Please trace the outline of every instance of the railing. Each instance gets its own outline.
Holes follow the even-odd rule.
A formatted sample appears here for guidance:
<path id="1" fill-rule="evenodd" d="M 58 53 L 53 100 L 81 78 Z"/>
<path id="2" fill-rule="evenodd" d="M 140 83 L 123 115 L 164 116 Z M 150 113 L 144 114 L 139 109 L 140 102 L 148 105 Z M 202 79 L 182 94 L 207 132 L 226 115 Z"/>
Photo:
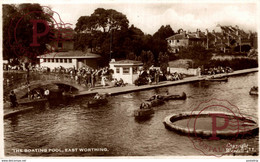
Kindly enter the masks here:
<path id="1" fill-rule="evenodd" d="M 43 81 L 41 82 L 48 81 L 58 81 L 65 82 L 69 84 L 77 84 L 77 83 L 74 76 L 72 78 L 70 74 L 65 74 L 46 72 L 38 72 L 34 71 L 29 73 L 29 77 L 28 79 L 29 83 L 37 81 Z M 12 89 L 15 89 L 19 87 L 26 86 L 27 84 L 27 73 L 23 71 L 14 71 L 16 70 L 12 71 L 4 72 L 4 81 L 3 79 L 4 91 L 5 93 L 9 93 Z"/>

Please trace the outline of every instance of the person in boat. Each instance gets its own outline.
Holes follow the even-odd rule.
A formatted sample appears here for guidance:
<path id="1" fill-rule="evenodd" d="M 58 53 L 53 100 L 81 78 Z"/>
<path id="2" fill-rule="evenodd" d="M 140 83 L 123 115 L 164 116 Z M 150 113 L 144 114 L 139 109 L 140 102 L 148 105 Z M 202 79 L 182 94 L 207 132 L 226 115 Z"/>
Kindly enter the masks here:
<path id="1" fill-rule="evenodd" d="M 37 90 L 35 96 L 38 100 L 39 99 L 41 98 L 41 95 Z"/>
<path id="2" fill-rule="evenodd" d="M 101 99 L 101 98 L 100 94 L 97 93 L 94 97 L 95 100 Z"/>
<path id="3" fill-rule="evenodd" d="M 258 87 L 254 86 L 250 89 L 253 91 L 258 91 Z"/>
<path id="4" fill-rule="evenodd" d="M 140 109 L 150 109 L 151 108 L 149 104 L 144 102 L 142 104 L 141 102 Z"/>
<path id="5" fill-rule="evenodd" d="M 50 91 L 46 88 L 45 87 L 44 94 L 45 98 L 49 99 L 47 98 L 49 98 Z"/>
<path id="6" fill-rule="evenodd" d="M 148 100 L 152 101 L 150 100 L 162 99 L 162 96 L 157 94 L 154 95 Z"/>
<path id="7" fill-rule="evenodd" d="M 142 104 L 141 102 L 140 109 L 144 109 L 145 105 L 144 101 Z"/>

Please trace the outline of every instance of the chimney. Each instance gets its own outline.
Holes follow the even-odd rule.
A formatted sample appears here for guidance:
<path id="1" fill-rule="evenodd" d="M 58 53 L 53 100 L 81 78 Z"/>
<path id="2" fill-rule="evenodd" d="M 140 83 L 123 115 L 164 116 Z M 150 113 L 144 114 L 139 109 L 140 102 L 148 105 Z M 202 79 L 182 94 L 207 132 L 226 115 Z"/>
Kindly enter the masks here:
<path id="1" fill-rule="evenodd" d="M 200 30 L 198 28 L 196 31 L 196 37 L 199 38 Z"/>
<path id="2" fill-rule="evenodd" d="M 236 34 L 238 37 L 239 33 L 239 28 L 236 24 L 235 29 L 236 27 Z"/>
<path id="3" fill-rule="evenodd" d="M 251 30 L 250 32 L 249 30 L 248 39 L 250 39 L 252 35 L 252 34 Z"/>
<path id="4" fill-rule="evenodd" d="M 182 33 L 185 37 L 186 35 L 186 31 L 183 31 Z"/>

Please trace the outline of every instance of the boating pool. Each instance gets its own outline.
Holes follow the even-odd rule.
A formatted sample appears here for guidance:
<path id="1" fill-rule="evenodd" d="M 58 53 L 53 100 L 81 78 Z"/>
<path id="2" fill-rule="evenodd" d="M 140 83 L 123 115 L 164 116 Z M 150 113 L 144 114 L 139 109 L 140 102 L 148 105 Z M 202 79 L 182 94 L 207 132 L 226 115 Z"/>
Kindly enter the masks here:
<path id="1" fill-rule="evenodd" d="M 111 97 L 106 105 L 102 105 L 95 108 L 87 108 L 86 105 L 88 98 L 84 97 L 76 99 L 67 100 L 53 105 L 48 109 L 33 111 L 4 121 L 4 128 L 5 154 L 8 156 L 188 156 L 205 155 L 193 147 L 192 143 L 187 136 L 177 134 L 166 129 L 163 124 L 164 118 L 169 115 L 193 110 L 200 103 L 214 98 L 227 100 L 238 107 L 241 113 L 258 118 L 258 97 L 249 95 L 249 91 L 251 87 L 257 85 L 257 73 L 252 73 L 246 75 L 230 77 L 228 82 L 198 82 L 150 90 L 131 93 Z M 180 94 L 184 91 L 187 95 L 187 100 L 169 101 L 162 105 L 155 108 L 155 113 L 152 118 L 143 121 L 135 120 L 134 115 L 134 110 L 138 109 L 142 101 L 150 97 L 155 93 L 165 93 L 166 90 L 173 94 Z M 244 143 L 258 151 L 258 136 L 239 140 L 240 143 Z M 57 149 L 57 151 L 51 152 L 16 152 L 12 149 L 39 149 Z M 71 149 L 74 148 L 106 148 L 108 151 L 69 151 L 64 152 L 65 149 Z M 221 140 L 217 142 L 220 146 L 228 141 Z M 249 153 L 244 155 L 251 155 Z"/>

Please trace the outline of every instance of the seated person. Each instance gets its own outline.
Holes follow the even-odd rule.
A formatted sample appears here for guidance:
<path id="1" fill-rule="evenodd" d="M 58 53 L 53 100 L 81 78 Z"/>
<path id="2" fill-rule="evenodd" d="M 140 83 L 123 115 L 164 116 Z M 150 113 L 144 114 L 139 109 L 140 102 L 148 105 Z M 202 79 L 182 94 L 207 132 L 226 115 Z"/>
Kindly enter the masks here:
<path id="1" fill-rule="evenodd" d="M 156 94 L 149 99 L 149 100 L 162 99 L 162 96 L 157 94 Z"/>
<path id="2" fill-rule="evenodd" d="M 141 102 L 140 109 L 144 109 L 145 107 L 145 103 L 143 102 L 142 104 Z"/>
<path id="3" fill-rule="evenodd" d="M 119 86 L 124 86 L 124 82 L 122 78 L 121 77 L 118 83 L 119 83 Z"/>
<path id="4" fill-rule="evenodd" d="M 101 99 L 101 96 L 97 93 L 94 97 L 94 99 Z"/>
<path id="5" fill-rule="evenodd" d="M 150 109 L 151 108 L 149 104 L 144 102 L 142 104 L 141 102 L 140 109 Z"/>

